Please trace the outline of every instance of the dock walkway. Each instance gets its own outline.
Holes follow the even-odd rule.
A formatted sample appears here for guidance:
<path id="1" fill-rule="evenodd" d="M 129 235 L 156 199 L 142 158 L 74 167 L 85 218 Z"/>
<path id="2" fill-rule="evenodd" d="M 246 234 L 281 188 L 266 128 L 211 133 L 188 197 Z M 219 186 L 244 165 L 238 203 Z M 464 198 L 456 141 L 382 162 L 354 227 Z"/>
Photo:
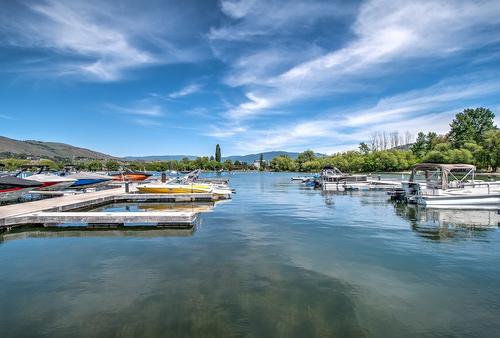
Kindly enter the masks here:
<path id="1" fill-rule="evenodd" d="M 0 206 L 0 228 L 9 227 L 25 224 L 37 224 L 78 222 L 91 224 L 110 223 L 122 224 L 127 223 L 135 223 L 178 224 L 182 225 L 191 224 L 196 220 L 198 212 L 160 212 L 156 211 L 148 212 L 70 212 L 76 210 L 95 207 L 111 203 L 126 202 L 182 202 L 215 201 L 231 197 L 212 194 L 142 194 L 135 193 L 135 188 L 131 186 L 130 192 L 126 193 L 123 187 L 72 195 L 68 195 L 35 201 L 2 206 Z"/>

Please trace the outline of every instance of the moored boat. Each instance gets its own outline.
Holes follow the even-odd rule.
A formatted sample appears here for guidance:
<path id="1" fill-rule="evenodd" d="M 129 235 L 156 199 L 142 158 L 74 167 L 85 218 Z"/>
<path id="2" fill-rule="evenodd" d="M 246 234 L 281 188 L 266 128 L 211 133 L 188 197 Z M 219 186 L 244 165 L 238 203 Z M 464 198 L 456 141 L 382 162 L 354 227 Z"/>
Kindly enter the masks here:
<path id="1" fill-rule="evenodd" d="M 112 177 L 105 175 L 87 172 L 77 172 L 75 173 L 63 173 L 61 176 L 76 180 L 69 188 L 74 189 L 82 189 L 102 187 L 107 185 L 112 181 Z"/>
<path id="2" fill-rule="evenodd" d="M 367 187 L 369 183 L 366 175 L 360 175 L 346 174 L 341 172 L 338 168 L 331 166 L 325 166 L 320 174 L 320 183 L 323 190 L 335 190 L 342 191 L 347 189 Z"/>
<path id="3" fill-rule="evenodd" d="M 24 179 L 13 176 L 4 176 L 0 178 L 0 202 L 9 201 L 19 199 L 23 195 L 36 188 L 42 186 L 42 183 L 36 181 Z"/>
<path id="4" fill-rule="evenodd" d="M 208 184 L 203 184 L 189 183 L 185 184 L 159 183 L 151 183 L 137 186 L 137 190 L 142 193 L 152 193 L 171 194 L 194 193 L 209 193 L 213 191 L 213 186 Z"/>
<path id="5" fill-rule="evenodd" d="M 133 182 L 143 181 L 147 179 L 153 175 L 142 171 L 134 171 L 127 169 L 123 171 L 111 173 L 110 174 L 110 175 L 114 181 L 135 181 Z"/>
<path id="6" fill-rule="evenodd" d="M 409 182 L 403 182 L 403 188 L 405 192 L 405 197 L 408 202 L 430 207 L 453 206 L 478 206 L 493 205 L 500 206 L 500 181 L 490 182 L 479 181 L 475 179 L 475 173 L 476 167 L 469 164 L 445 164 L 423 163 L 413 167 Z M 423 177 L 423 181 L 419 181 L 417 177 Z"/>
<path id="7" fill-rule="evenodd" d="M 42 185 L 36 188 L 36 190 L 43 191 L 54 191 L 63 190 L 67 188 L 76 182 L 76 179 L 61 176 L 53 174 L 48 171 L 48 167 L 44 165 L 26 165 L 21 172 L 20 172 L 15 176 L 20 176 L 26 169 L 33 168 L 39 168 L 38 172 L 32 175 L 27 176 L 24 178 L 42 183 Z"/>

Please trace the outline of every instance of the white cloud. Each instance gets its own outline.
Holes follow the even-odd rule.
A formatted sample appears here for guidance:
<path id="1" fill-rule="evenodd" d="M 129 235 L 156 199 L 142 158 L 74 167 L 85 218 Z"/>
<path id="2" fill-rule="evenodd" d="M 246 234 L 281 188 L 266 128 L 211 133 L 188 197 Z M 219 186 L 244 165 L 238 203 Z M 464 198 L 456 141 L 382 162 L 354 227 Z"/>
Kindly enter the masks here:
<path id="1" fill-rule="evenodd" d="M 4 114 L 0 114 L 0 119 L 10 119 L 8 120 L 12 119 L 12 117 Z"/>
<path id="2" fill-rule="evenodd" d="M 168 97 L 174 99 L 190 95 L 200 91 L 202 87 L 200 84 L 190 84 L 175 92 L 169 94 Z"/>
<path id="3" fill-rule="evenodd" d="M 125 107 L 112 104 L 108 104 L 107 107 L 113 110 L 121 113 L 140 116 L 159 117 L 164 116 L 164 114 L 161 107 L 157 105 L 145 106 Z"/>
<path id="4" fill-rule="evenodd" d="M 188 62 L 196 60 L 195 51 L 184 42 L 176 43 L 188 34 L 189 28 L 182 25 L 181 14 L 175 9 L 152 11 L 145 6 L 136 11 L 136 5 L 132 2 L 118 6 L 112 2 L 92 1 L 78 2 L 74 1 L 64 2 L 48 0 L 46 1 L 27 1 L 23 10 L 12 11 L 13 17 L 0 17 L 4 22 L 0 27 L 0 33 L 5 32 L 7 37 L 1 43 L 23 48 L 33 48 L 53 56 L 47 63 L 43 63 L 47 71 L 55 71 L 57 75 L 71 76 L 89 80 L 114 81 L 122 78 L 127 70 L 140 67 L 175 62 Z M 157 24 L 161 14 L 161 25 Z M 175 27 L 177 34 L 172 34 Z M 41 69 L 40 65 L 35 70 Z"/>
<path id="5" fill-rule="evenodd" d="M 403 66 L 403 62 L 421 60 L 431 57 L 436 62 L 473 48 L 478 48 L 500 40 L 500 36 L 492 32 L 500 27 L 500 2 L 494 1 L 471 2 L 467 1 L 439 1 L 401 2 L 385 0 L 373 0 L 364 2 L 351 29 L 356 37 L 341 47 L 309 60 L 295 65 L 278 75 L 261 73 L 258 78 L 245 77 L 244 81 L 234 81 L 238 83 L 243 83 L 249 87 L 246 101 L 242 102 L 228 112 L 235 119 L 246 118 L 260 114 L 264 111 L 294 102 L 312 99 L 345 91 L 346 87 L 361 85 L 368 79 L 372 79 L 384 74 L 400 71 Z M 252 17 L 248 11 L 243 22 L 259 31 L 262 26 L 261 19 Z M 307 20 L 319 19 L 319 14 Z M 234 26 L 238 28 L 243 24 L 239 23 Z M 269 4 L 268 11 L 273 6 Z M 276 32 L 271 29 L 270 34 Z M 251 70 L 252 64 L 247 68 Z M 294 22 L 293 16 L 290 22 Z"/>
<path id="6" fill-rule="evenodd" d="M 337 17 L 346 13 L 350 6 L 344 2 L 338 1 L 315 1 L 289 0 L 285 5 L 282 1 L 272 0 L 221 0 L 221 11 L 235 21 L 210 30 L 208 37 L 212 40 L 239 41 L 243 41 L 255 39 L 267 35 L 274 35 L 278 30 L 282 34 L 292 35 L 295 33 L 305 30 L 307 26 L 313 25 L 318 18 Z"/>
<path id="7" fill-rule="evenodd" d="M 372 132 L 379 131 L 392 131 L 396 130 L 402 133 L 409 131 L 415 135 L 418 131 L 445 133 L 449 130 L 449 124 L 457 112 L 465 108 L 464 103 L 472 107 L 481 105 L 485 99 L 490 98 L 500 91 L 500 82 L 497 78 L 476 75 L 457 78 L 452 81 L 445 81 L 424 89 L 411 91 L 406 93 L 380 99 L 372 107 L 342 110 L 336 109 L 327 114 L 312 119 L 310 118 L 271 128 L 256 130 L 249 135 L 239 135 L 237 145 L 238 149 L 249 151 L 261 151 L 279 149 L 290 149 L 301 150 L 312 147 L 315 151 L 337 150 L 345 150 L 356 149 L 359 142 L 368 140 Z"/>

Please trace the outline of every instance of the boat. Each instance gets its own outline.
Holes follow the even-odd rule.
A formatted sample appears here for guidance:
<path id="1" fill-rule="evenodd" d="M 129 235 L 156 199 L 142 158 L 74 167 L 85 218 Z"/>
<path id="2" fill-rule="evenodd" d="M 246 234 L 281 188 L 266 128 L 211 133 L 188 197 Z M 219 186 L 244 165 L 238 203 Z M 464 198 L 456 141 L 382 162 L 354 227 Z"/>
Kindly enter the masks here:
<path id="1" fill-rule="evenodd" d="M 74 189 L 79 189 L 96 188 L 105 186 L 110 183 L 113 179 L 111 176 L 98 174 L 89 172 L 73 172 L 75 173 L 68 172 L 64 172 L 60 176 L 76 180 L 73 184 L 68 187 Z"/>
<path id="2" fill-rule="evenodd" d="M 196 170 L 189 172 L 181 178 L 171 178 L 164 182 L 159 181 L 140 185 L 137 186 L 137 190 L 141 193 L 168 194 L 187 194 L 208 193 L 227 196 L 231 195 L 234 191 L 228 187 L 228 179 L 210 178 L 200 179 L 201 170 Z"/>
<path id="3" fill-rule="evenodd" d="M 24 179 L 18 177 L 12 176 L 2 176 L 0 179 L 0 201 L 2 202 L 16 200 L 23 196 L 22 195 L 27 193 L 36 188 L 42 186 L 42 183 L 36 181 Z"/>
<path id="4" fill-rule="evenodd" d="M 69 187 L 77 181 L 73 178 L 59 176 L 48 172 L 48 167 L 44 165 L 26 165 L 16 176 L 23 174 L 27 169 L 32 168 L 39 168 L 38 172 L 32 175 L 23 178 L 25 178 L 42 183 L 42 185 L 34 190 L 43 191 L 58 191 L 63 190 Z"/>
<path id="5" fill-rule="evenodd" d="M 323 190 L 334 190 L 343 191 L 345 190 L 366 187 L 369 185 L 368 179 L 366 175 L 360 175 L 346 174 L 341 172 L 338 168 L 331 166 L 325 166 L 320 174 L 320 183 Z"/>
<path id="6" fill-rule="evenodd" d="M 304 182 L 304 181 L 309 179 L 311 177 L 307 176 L 295 176 L 290 178 L 292 179 L 290 180 L 295 181 L 299 181 Z"/>
<path id="7" fill-rule="evenodd" d="M 125 169 L 125 170 L 118 172 L 111 173 L 109 174 L 115 182 L 116 181 L 132 181 L 136 182 L 139 181 L 143 181 L 147 179 L 153 175 L 142 171 L 133 171 L 129 169 Z"/>
<path id="8" fill-rule="evenodd" d="M 423 163 L 414 166 L 408 182 L 403 182 L 402 186 L 405 194 L 405 198 L 408 202 L 430 207 L 469 206 L 483 206 L 487 205 L 500 206 L 500 181 L 486 182 L 475 179 L 476 166 L 468 164 L 445 164 Z"/>
<path id="9" fill-rule="evenodd" d="M 213 189 L 213 186 L 209 184 L 205 184 L 189 183 L 185 184 L 167 183 L 150 183 L 146 184 L 137 186 L 137 190 L 142 193 L 156 193 L 167 194 L 198 193 L 211 193 Z"/>

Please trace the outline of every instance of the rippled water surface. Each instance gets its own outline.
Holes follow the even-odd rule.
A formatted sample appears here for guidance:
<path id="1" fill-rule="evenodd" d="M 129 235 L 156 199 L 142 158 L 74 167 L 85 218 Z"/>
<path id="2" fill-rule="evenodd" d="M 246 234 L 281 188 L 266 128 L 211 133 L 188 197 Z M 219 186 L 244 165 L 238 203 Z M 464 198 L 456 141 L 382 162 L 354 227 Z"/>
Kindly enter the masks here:
<path id="1" fill-rule="evenodd" d="M 76 337 L 80 336 L 249 337 L 343 337 L 499 336 L 500 328 L 500 233 L 498 229 L 499 215 L 496 211 L 424 210 L 389 203 L 384 192 L 365 192 L 341 194 L 324 194 L 289 181 L 292 174 L 243 173 L 231 175 L 231 185 L 238 190 L 232 201 L 217 204 L 214 209 L 201 215 L 201 223 L 196 230 L 144 230 L 28 232 L 0 236 L 0 337 L 39 336 Z"/>

